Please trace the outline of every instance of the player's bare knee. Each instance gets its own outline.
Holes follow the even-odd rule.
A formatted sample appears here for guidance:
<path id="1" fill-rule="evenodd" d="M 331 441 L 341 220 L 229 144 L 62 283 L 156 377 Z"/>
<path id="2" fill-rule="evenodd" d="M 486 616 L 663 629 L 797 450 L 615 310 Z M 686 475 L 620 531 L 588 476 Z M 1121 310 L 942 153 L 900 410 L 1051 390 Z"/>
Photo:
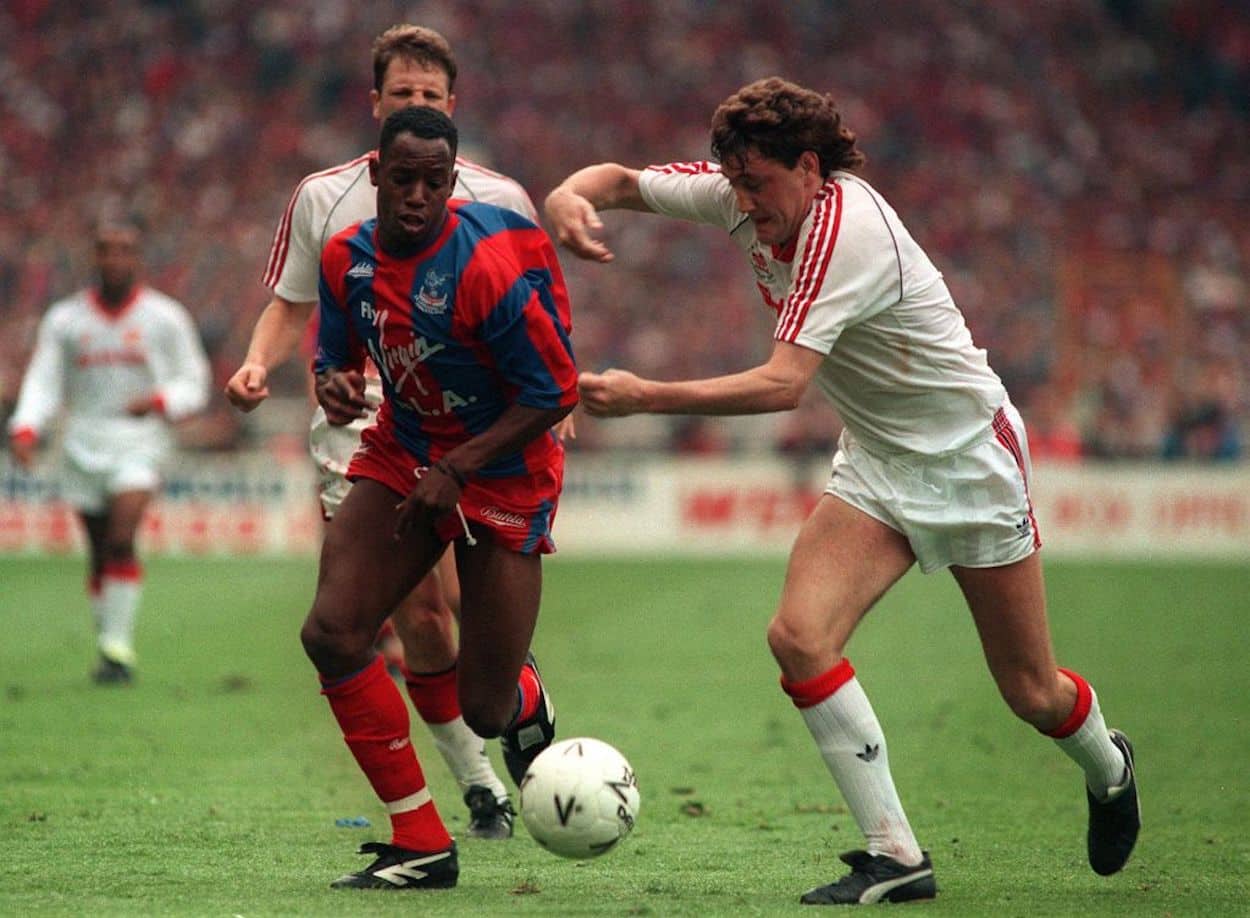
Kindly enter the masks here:
<path id="1" fill-rule="evenodd" d="M 353 668 L 356 663 L 371 653 L 372 635 L 346 627 L 336 625 L 332 617 L 325 614 L 315 604 L 301 628 L 300 638 L 306 654 L 322 674 L 335 674 Z"/>
<path id="2" fill-rule="evenodd" d="M 794 627 L 789 620 L 777 614 L 770 623 L 767 632 L 767 640 L 773 656 L 784 671 L 804 670 L 811 659 L 823 657 L 825 652 L 813 635 L 808 634 L 805 630 Z"/>
<path id="3" fill-rule="evenodd" d="M 312 662 L 320 668 L 323 661 L 327 658 L 330 644 L 327 633 L 316 618 L 311 613 L 304 621 L 300 631 L 300 640 L 306 654 Z"/>
<path id="4" fill-rule="evenodd" d="M 101 554 L 104 562 L 111 564 L 127 564 L 136 560 L 134 540 L 126 537 L 110 537 L 105 539 L 101 547 Z"/>
<path id="5" fill-rule="evenodd" d="M 1049 729 L 1064 718 L 1062 714 L 1056 717 L 1055 704 L 1055 694 L 1043 680 L 1023 679 L 1000 685 L 1000 693 L 1009 707 L 1016 716 L 1039 729 Z"/>
<path id="6" fill-rule="evenodd" d="M 442 604 L 432 604 L 424 602 L 413 602 L 411 600 L 404 603 L 391 618 L 397 631 L 418 636 L 451 632 L 453 619 L 450 608 Z"/>

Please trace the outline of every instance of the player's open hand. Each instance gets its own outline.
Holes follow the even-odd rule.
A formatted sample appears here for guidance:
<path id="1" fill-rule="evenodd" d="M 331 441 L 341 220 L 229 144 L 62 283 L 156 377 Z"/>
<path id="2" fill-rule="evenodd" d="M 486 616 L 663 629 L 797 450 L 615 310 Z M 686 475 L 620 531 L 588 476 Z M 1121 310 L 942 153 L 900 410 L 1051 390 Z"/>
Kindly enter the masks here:
<path id="1" fill-rule="evenodd" d="M 576 439 L 576 430 L 572 411 L 552 427 L 552 432 L 560 442 Z"/>
<path id="2" fill-rule="evenodd" d="M 593 205 L 583 196 L 563 188 L 557 188 L 548 195 L 543 208 L 556 240 L 580 258 L 605 263 L 612 261 L 615 257 L 606 244 L 596 237 L 603 229 L 603 225 Z"/>
<path id="3" fill-rule="evenodd" d="M 244 363 L 234 374 L 227 383 L 225 393 L 231 404 L 236 408 L 244 412 L 250 412 L 270 395 L 267 385 L 267 369 L 263 365 L 255 363 Z"/>
<path id="4" fill-rule="evenodd" d="M 317 375 L 315 389 L 317 401 L 325 411 L 328 422 L 334 426 L 342 426 L 367 415 L 370 407 L 365 395 L 365 382 L 362 374 L 355 370 L 332 370 Z"/>
<path id="5" fill-rule="evenodd" d="M 645 380 L 625 370 L 609 369 L 602 374 L 584 372 L 579 375 L 578 383 L 580 402 L 593 417 L 621 417 L 645 411 Z"/>

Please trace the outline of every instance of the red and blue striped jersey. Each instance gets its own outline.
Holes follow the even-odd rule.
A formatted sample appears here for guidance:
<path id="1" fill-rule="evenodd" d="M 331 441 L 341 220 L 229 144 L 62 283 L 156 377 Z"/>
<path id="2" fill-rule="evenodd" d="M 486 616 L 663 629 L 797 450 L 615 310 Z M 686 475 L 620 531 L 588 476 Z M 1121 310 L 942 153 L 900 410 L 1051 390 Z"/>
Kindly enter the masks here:
<path id="1" fill-rule="evenodd" d="M 545 410 L 577 403 L 577 373 L 570 340 L 571 311 L 565 284 L 552 244 L 543 229 L 512 211 L 484 203 L 450 201 L 445 226 L 427 247 L 410 257 L 394 258 L 380 250 L 374 218 L 352 225 L 330 238 L 321 259 L 319 336 L 314 371 L 363 368 L 366 356 L 379 368 L 386 396 L 377 423 L 391 426 L 398 441 L 425 465 L 489 428 L 512 403 Z M 517 475 L 543 468 L 563 451 L 550 431 L 514 454 L 499 458 L 479 471 L 490 478 Z"/>

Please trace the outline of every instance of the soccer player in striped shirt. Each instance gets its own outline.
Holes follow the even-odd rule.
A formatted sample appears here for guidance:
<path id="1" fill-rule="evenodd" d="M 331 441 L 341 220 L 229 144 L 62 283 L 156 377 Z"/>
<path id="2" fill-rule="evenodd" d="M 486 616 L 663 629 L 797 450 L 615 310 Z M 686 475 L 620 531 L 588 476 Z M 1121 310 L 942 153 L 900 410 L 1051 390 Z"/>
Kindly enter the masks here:
<path id="1" fill-rule="evenodd" d="M 375 191 L 368 178 L 372 152 L 306 177 L 299 183 L 279 223 L 263 280 L 273 297 L 258 320 L 244 362 L 227 384 L 227 397 L 242 411 L 252 411 L 268 396 L 267 373 L 294 355 L 309 326 L 318 296 L 319 262 L 324 245 L 335 233 L 354 223 L 375 216 Z M 470 811 L 470 836 L 501 839 L 511 836 L 514 814 L 506 787 L 495 773 L 482 742 L 465 725 L 456 701 L 456 640 L 454 614 L 459 605 L 459 583 L 450 551 L 433 572 L 398 604 L 393 622 L 403 645 L 403 669 L 410 698 L 460 787 Z M 455 107 L 456 59 L 443 35 L 417 25 L 396 25 L 377 36 L 372 51 L 374 86 L 370 96 L 374 117 L 380 121 L 403 106 L 425 106 L 451 114 Z M 309 436 L 311 452 L 318 469 L 322 512 L 329 522 L 351 486 L 344 473 L 365 429 L 373 424 L 382 386 L 374 370 L 367 370 L 370 411 L 342 428 L 329 425 L 320 406 L 314 413 Z M 458 156 L 454 197 L 500 205 L 536 221 L 537 216 L 530 198 L 517 182 Z"/>
<path id="2" fill-rule="evenodd" d="M 1023 424 L 982 349 L 977 347 L 940 274 L 883 197 L 856 173 L 864 158 L 829 97 L 775 77 L 746 85 L 717 108 L 712 120 L 712 150 L 720 162 L 675 163 L 637 171 L 611 162 L 585 168 L 568 177 L 545 202 L 557 238 L 583 259 L 611 261 L 596 211 L 615 207 L 653 212 L 722 228 L 744 249 L 765 304 L 778 315 L 769 361 L 745 372 L 708 379 L 660 382 L 619 370 L 581 374 L 580 394 L 590 414 L 607 417 L 643 412 L 728 415 L 790 410 L 814 380 L 845 423 L 825 494 L 802 527 L 793 546 L 780 604 L 767 632 L 785 691 L 799 710 L 866 841 L 866 849 L 842 855 L 851 873 L 801 896 L 808 905 L 927 899 L 937 894 L 932 863 L 915 838 L 890 774 L 883 731 L 844 651 L 857 623 L 915 562 L 927 573 L 948 567 L 965 595 L 997 687 L 1013 712 L 1055 741 L 1083 769 L 1090 815 L 1087 845 L 1091 867 L 1101 875 L 1119 871 L 1132 851 L 1140 824 L 1131 747 L 1122 733 L 1106 728 L 1096 695 L 1084 677 L 1057 666 L 1048 630 L 1038 531 L 1028 493 L 1029 455 Z"/>
<path id="3" fill-rule="evenodd" d="M 181 303 L 140 282 L 141 232 L 135 222 L 105 219 L 96 229 L 93 252 L 98 283 L 52 305 L 41 323 L 36 344 L 9 427 L 14 457 L 20 466 L 30 467 L 37 447 L 63 408 L 66 416 L 61 483 L 63 498 L 77 510 L 87 536 L 90 603 L 96 623 L 100 660 L 93 679 L 99 684 L 127 684 L 133 679 L 135 623 L 143 588 L 143 572 L 136 553 L 136 534 L 175 446 L 168 424 L 196 413 L 208 402 L 210 371 L 195 324 Z"/>
<path id="4" fill-rule="evenodd" d="M 367 429 L 346 473 L 353 483 L 323 544 L 317 593 L 300 635 L 346 741 L 391 817 L 392 840 L 363 846 L 376 860 L 332 885 L 351 888 L 435 888 L 453 886 L 458 878 L 457 849 L 436 809 L 411 743 L 406 705 L 373 647 L 373 636 L 396 602 L 433 568 L 451 541 L 463 579 L 457 695 L 466 723 L 478 736 L 502 736 L 510 772 L 516 780 L 553 735 L 550 708 L 529 650 L 541 596 L 541 555 L 555 550 L 550 534 L 563 478 L 564 447 L 551 428 L 577 404 L 576 373 L 568 332 L 570 308 L 554 250 L 543 229 L 511 211 L 481 203 L 448 202 L 455 182 L 456 127 L 444 113 L 411 106 L 389 115 L 369 174 L 377 189 L 377 216 L 334 235 L 322 254 L 316 393 L 331 425 L 349 424 L 369 409 L 362 370 L 370 359 L 381 375 L 384 397 L 375 425 Z"/>

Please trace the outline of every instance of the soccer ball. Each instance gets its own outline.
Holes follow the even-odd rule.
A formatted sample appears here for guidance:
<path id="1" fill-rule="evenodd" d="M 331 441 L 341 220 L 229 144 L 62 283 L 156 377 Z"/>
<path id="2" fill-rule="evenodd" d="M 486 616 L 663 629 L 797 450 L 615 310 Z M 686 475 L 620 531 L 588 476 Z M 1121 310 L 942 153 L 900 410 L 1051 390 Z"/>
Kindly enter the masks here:
<path id="1" fill-rule="evenodd" d="M 599 856 L 611 849 L 632 830 L 639 810 L 640 798 L 636 777 L 628 761 L 612 746 L 598 739 L 582 737 L 556 742 L 534 760 L 520 783 L 520 809 L 522 820 L 533 839 L 549 851 L 566 858 L 584 860 Z"/>

